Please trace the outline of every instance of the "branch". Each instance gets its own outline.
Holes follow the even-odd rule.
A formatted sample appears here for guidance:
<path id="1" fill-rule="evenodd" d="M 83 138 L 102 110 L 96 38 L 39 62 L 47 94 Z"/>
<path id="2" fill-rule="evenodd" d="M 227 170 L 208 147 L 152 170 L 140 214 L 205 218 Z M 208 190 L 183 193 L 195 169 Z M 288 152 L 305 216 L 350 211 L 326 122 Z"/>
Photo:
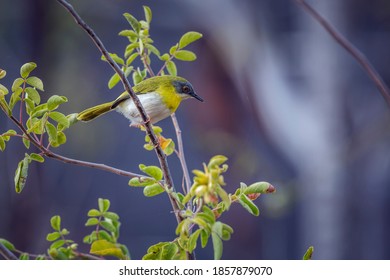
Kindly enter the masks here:
<path id="1" fill-rule="evenodd" d="M 120 67 L 115 63 L 109 54 L 102 42 L 96 34 L 82 19 L 74 9 L 67 1 L 63 0 L 57 0 L 72 16 L 76 22 L 87 33 L 110 65 L 113 69 L 119 76 L 125 89 L 131 97 L 141 116 L 147 133 L 155 149 L 161 168 L 163 172 L 167 189 L 168 196 L 175 214 L 177 222 L 180 223 L 182 219 L 179 214 L 179 208 L 174 198 L 169 194 L 174 188 L 173 182 L 168 165 L 167 159 L 165 154 L 162 149 L 156 136 L 153 131 L 151 126 L 150 119 L 147 115 L 144 109 L 137 96 L 132 89 L 130 84 L 127 78 L 124 74 Z"/>
<path id="2" fill-rule="evenodd" d="M 0 242 L 0 253 L 5 259 L 10 260 L 18 260 L 18 258 L 7 248 L 6 248 L 4 244 Z"/>
<path id="3" fill-rule="evenodd" d="M 46 148 L 39 142 L 30 135 L 25 128 L 15 117 L 11 115 L 9 117 L 18 127 L 26 136 L 30 142 L 42 152 L 45 156 L 70 164 L 94 168 L 102 170 L 126 177 L 142 177 L 142 175 L 126 171 L 109 166 L 102 164 L 89 162 L 65 157 L 58 154 L 54 153 Z"/>
<path id="4" fill-rule="evenodd" d="M 353 56 L 356 61 L 360 64 L 374 83 L 387 103 L 390 108 L 390 91 L 379 74 L 366 57 L 349 41 L 340 33 L 324 18 L 311 6 L 303 0 L 294 0 L 296 4 L 300 6 L 309 14 L 330 34 L 334 40 L 346 50 L 349 54 Z"/>

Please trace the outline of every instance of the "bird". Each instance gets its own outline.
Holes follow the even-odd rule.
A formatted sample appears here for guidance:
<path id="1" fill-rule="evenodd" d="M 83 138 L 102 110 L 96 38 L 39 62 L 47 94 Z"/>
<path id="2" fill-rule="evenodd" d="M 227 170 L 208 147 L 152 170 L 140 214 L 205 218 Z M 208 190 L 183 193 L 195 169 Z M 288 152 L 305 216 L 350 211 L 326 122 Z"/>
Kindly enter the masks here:
<path id="1" fill-rule="evenodd" d="M 191 98 L 194 98 L 202 102 L 204 101 L 201 97 L 196 94 L 191 83 L 184 78 L 177 76 L 166 75 L 164 76 L 157 76 L 146 79 L 136 85 L 132 88 L 135 94 L 136 94 L 150 119 L 151 124 L 154 124 L 168 117 L 175 112 L 183 100 Z M 130 126 L 139 127 L 143 127 L 143 120 L 129 93 L 125 90 L 119 97 L 112 101 L 95 106 L 84 110 L 77 115 L 77 119 L 84 122 L 90 121 L 108 112 L 115 110 L 123 115 L 130 120 Z"/>

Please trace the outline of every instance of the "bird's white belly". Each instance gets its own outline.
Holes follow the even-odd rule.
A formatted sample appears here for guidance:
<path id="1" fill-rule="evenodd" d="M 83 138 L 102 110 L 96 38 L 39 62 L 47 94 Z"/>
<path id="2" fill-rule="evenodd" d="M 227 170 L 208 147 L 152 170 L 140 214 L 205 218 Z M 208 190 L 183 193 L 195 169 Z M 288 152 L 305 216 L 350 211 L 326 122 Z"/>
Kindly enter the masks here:
<path id="1" fill-rule="evenodd" d="M 171 115 L 170 110 L 164 105 L 160 96 L 156 93 L 152 92 L 153 93 L 149 93 L 137 95 L 147 114 L 150 118 L 153 124 Z M 142 119 L 134 103 L 131 98 L 129 98 L 121 103 L 116 107 L 116 111 L 123 114 L 127 118 L 130 120 L 132 125 L 138 125 L 143 123 Z"/>

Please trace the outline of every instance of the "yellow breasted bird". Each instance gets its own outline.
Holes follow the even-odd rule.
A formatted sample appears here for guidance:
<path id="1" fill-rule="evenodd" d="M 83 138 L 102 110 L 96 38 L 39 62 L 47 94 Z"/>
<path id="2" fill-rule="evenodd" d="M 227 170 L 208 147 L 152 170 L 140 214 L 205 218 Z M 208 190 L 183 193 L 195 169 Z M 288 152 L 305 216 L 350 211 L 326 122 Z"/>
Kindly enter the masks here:
<path id="1" fill-rule="evenodd" d="M 161 120 L 166 118 L 176 111 L 182 100 L 183 100 L 193 97 L 202 102 L 204 100 L 196 94 L 191 84 L 186 79 L 175 76 L 157 76 L 145 80 L 133 87 L 133 91 L 135 92 L 149 117 L 152 124 L 156 123 Z M 77 119 L 83 121 L 89 121 L 110 111 L 115 110 L 121 113 L 131 121 L 131 126 L 140 126 L 143 122 L 141 117 L 129 94 L 125 91 L 116 99 L 114 101 L 98 105 L 87 109 L 78 114 Z"/>

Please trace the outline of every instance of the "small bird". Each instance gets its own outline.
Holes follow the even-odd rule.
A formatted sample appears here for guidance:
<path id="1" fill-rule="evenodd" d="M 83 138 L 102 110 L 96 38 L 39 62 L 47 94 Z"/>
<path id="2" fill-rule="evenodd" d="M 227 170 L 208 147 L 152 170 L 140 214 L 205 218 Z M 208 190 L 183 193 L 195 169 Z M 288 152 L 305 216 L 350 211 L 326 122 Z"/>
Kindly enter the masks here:
<path id="1" fill-rule="evenodd" d="M 196 94 L 191 84 L 185 79 L 181 77 L 166 75 L 168 76 L 158 76 L 149 78 L 141 82 L 132 88 L 137 95 L 147 114 L 150 118 L 150 122 L 153 124 L 168 117 L 176 111 L 182 100 L 183 100 L 193 97 L 202 102 L 204 102 L 202 98 Z M 78 114 L 77 119 L 86 122 L 113 110 L 123 114 L 127 118 L 131 121 L 130 127 L 131 126 L 139 127 L 143 125 L 142 119 L 133 101 L 128 93 L 124 92 L 116 99 L 114 101 L 98 105 L 87 109 Z"/>

